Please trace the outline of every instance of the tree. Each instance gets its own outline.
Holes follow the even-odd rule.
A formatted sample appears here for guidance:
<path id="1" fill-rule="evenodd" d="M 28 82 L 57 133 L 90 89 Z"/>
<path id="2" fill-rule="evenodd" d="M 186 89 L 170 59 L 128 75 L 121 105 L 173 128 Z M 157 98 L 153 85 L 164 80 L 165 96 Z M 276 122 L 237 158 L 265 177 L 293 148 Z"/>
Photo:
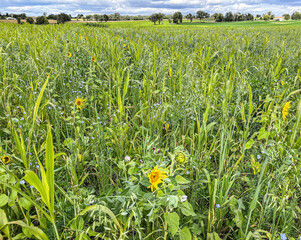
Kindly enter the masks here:
<path id="1" fill-rule="evenodd" d="M 158 12 L 157 17 L 160 25 L 161 21 L 162 21 L 163 24 L 163 20 L 165 15 L 163 13 L 159 13 Z"/>
<path id="2" fill-rule="evenodd" d="M 271 15 L 265 14 L 263 17 L 263 18 L 265 21 L 269 21 L 271 17 L 269 16 Z"/>
<path id="3" fill-rule="evenodd" d="M 49 23 L 47 18 L 44 16 L 40 16 L 36 18 L 36 24 L 40 24 L 38 25 L 43 24 L 48 24 Z"/>
<path id="4" fill-rule="evenodd" d="M 121 17 L 122 16 L 118 13 L 114 13 L 114 17 L 116 21 L 120 21 Z"/>
<path id="5" fill-rule="evenodd" d="M 194 18 L 194 17 L 190 12 L 187 16 L 186 14 L 186 18 L 190 20 L 190 23 L 192 23 L 192 22 Z"/>
<path id="6" fill-rule="evenodd" d="M 222 13 L 221 13 L 217 14 L 217 15 L 215 19 L 216 22 L 220 22 L 224 21 L 224 17 Z"/>
<path id="7" fill-rule="evenodd" d="M 31 17 L 27 17 L 26 20 L 27 23 L 32 24 L 34 23 L 34 19 Z"/>
<path id="8" fill-rule="evenodd" d="M 172 17 L 173 21 L 173 23 L 174 23 L 178 24 L 179 22 L 182 23 L 183 16 L 181 12 L 177 11 L 179 12 L 175 12 Z"/>
<path id="9" fill-rule="evenodd" d="M 290 20 L 290 15 L 288 14 L 284 14 L 283 16 L 285 20 Z"/>
<path id="10" fill-rule="evenodd" d="M 59 24 L 63 24 L 68 21 L 71 21 L 71 16 L 67 14 L 63 13 L 60 13 L 57 17 L 57 23 Z"/>
<path id="11" fill-rule="evenodd" d="M 156 13 L 152 14 L 148 19 L 152 22 L 153 22 L 155 26 L 157 21 L 158 21 L 158 17 Z"/>
<path id="12" fill-rule="evenodd" d="M 47 19 L 50 19 L 57 20 L 57 15 L 51 14 L 49 15 L 48 15 Z"/>
<path id="13" fill-rule="evenodd" d="M 253 21 L 254 20 L 254 16 L 250 13 L 246 14 L 245 17 L 246 19 L 245 20 L 249 21 Z"/>
<path id="14" fill-rule="evenodd" d="M 17 22 L 18 24 L 22 24 L 21 19 L 20 17 L 17 17 Z"/>
<path id="15" fill-rule="evenodd" d="M 210 14 L 200 10 L 198 12 L 197 10 L 196 17 L 197 18 L 201 19 L 200 20 L 200 21 L 204 18 L 209 18 L 210 16 Z"/>
<path id="16" fill-rule="evenodd" d="M 227 12 L 225 15 L 225 21 L 228 21 L 229 22 L 234 20 L 234 14 L 233 16 L 232 12 Z"/>
<path id="17" fill-rule="evenodd" d="M 261 16 L 262 15 L 258 14 L 257 13 L 256 18 L 261 18 Z"/>
<path id="18" fill-rule="evenodd" d="M 237 21 L 242 21 L 243 19 L 243 15 L 239 12 L 238 12 L 234 14 L 234 20 Z"/>
<path id="19" fill-rule="evenodd" d="M 300 13 L 296 11 L 296 12 L 293 13 L 291 17 L 292 20 L 301 20 L 301 13 Z"/>
<path id="20" fill-rule="evenodd" d="M 103 19 L 106 23 L 109 19 L 109 16 L 105 14 L 103 15 Z"/>

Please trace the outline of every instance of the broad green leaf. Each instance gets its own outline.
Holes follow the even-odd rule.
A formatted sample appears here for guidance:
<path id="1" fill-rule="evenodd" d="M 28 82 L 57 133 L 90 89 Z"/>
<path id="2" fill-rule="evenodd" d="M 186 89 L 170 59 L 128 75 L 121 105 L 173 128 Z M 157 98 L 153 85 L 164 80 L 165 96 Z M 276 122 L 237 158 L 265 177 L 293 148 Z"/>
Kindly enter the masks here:
<path id="1" fill-rule="evenodd" d="M 262 127 L 259 132 L 258 136 L 258 140 L 265 139 L 267 139 L 269 136 L 269 132 L 266 132 L 264 127 Z"/>
<path id="2" fill-rule="evenodd" d="M 11 225 L 15 224 L 21 226 L 22 228 L 26 228 L 26 233 L 31 235 L 40 240 L 48 240 L 48 238 L 47 236 L 40 228 L 32 226 L 29 226 L 22 221 L 18 221 L 20 220 L 16 221 L 15 221 L 7 223 L 7 225 Z"/>
<path id="3" fill-rule="evenodd" d="M 32 203 L 30 201 L 23 197 L 23 198 L 20 199 L 20 203 L 23 208 L 29 211 L 32 205 Z"/>
<path id="4" fill-rule="evenodd" d="M 70 226 L 71 229 L 76 230 L 82 230 L 84 226 L 84 221 L 82 217 L 80 216 L 78 217 L 74 220 Z"/>
<path id="5" fill-rule="evenodd" d="M 185 203 L 180 204 L 180 208 L 182 212 L 185 216 L 196 216 L 196 215 L 191 204 L 187 201 L 183 202 Z"/>
<path id="6" fill-rule="evenodd" d="M 1 194 L 0 197 L 0 207 L 2 207 L 8 203 L 8 196 L 5 194 Z"/>
<path id="7" fill-rule="evenodd" d="M 4 210 L 0 209 L 0 228 L 3 233 L 8 237 L 10 237 L 10 230 L 9 226 L 5 226 L 8 222 L 6 214 Z"/>
<path id="8" fill-rule="evenodd" d="M 167 203 L 170 208 L 177 208 L 179 199 L 178 196 L 171 195 L 167 197 Z"/>
<path id="9" fill-rule="evenodd" d="M 255 141 L 252 139 L 250 139 L 246 144 L 245 146 L 245 150 L 250 149 L 253 145 Z"/>
<path id="10" fill-rule="evenodd" d="M 180 240 L 191 240 L 192 238 L 190 231 L 187 227 L 185 227 L 179 231 Z"/>
<path id="11" fill-rule="evenodd" d="M 183 177 L 179 175 L 178 174 L 175 178 L 176 182 L 179 184 L 187 184 L 191 182 L 189 181 Z"/>
<path id="12" fill-rule="evenodd" d="M 165 213 L 165 219 L 168 225 L 169 229 L 169 230 L 173 237 L 177 232 L 179 227 L 179 217 L 177 213 L 175 212 L 171 212 L 173 213 Z"/>

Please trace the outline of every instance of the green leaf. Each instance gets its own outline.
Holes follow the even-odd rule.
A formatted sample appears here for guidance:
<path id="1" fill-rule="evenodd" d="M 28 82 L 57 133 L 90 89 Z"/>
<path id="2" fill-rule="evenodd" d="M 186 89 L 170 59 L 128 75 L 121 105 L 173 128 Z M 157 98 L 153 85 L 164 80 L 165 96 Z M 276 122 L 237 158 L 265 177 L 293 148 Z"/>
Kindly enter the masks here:
<path id="1" fill-rule="evenodd" d="M 186 179 L 179 175 L 178 174 L 175 178 L 176 182 L 179 184 L 187 184 L 191 182 L 187 180 Z"/>
<path id="2" fill-rule="evenodd" d="M 25 173 L 24 180 L 26 181 L 35 188 L 37 189 L 41 196 L 42 200 L 47 206 L 49 208 L 50 205 L 49 200 L 48 193 L 46 192 L 47 190 L 43 185 L 41 181 L 38 177 L 33 171 L 29 170 L 28 169 Z"/>
<path id="3" fill-rule="evenodd" d="M 1 194 L 0 197 L 0 207 L 2 207 L 8 203 L 8 196 L 5 194 Z"/>
<path id="4" fill-rule="evenodd" d="M 29 226 L 23 222 L 18 220 L 19 221 L 15 221 L 7 223 L 7 225 L 11 225 L 15 224 L 21 226 L 23 230 L 24 227 L 27 231 L 25 232 L 28 234 L 30 234 L 30 236 L 33 236 L 40 240 L 48 240 L 48 238 L 47 236 L 40 228 L 32 226 Z"/>
<path id="5" fill-rule="evenodd" d="M 79 216 L 80 217 L 78 217 L 74 220 L 70 226 L 71 229 L 76 230 L 82 230 L 84 226 L 84 222 L 83 218 Z"/>
<path id="6" fill-rule="evenodd" d="M 185 227 L 179 231 L 180 239 L 181 240 L 191 240 L 192 238 L 191 234 L 188 228 L 186 227 Z"/>
<path id="7" fill-rule="evenodd" d="M 23 198 L 20 199 L 20 205 L 25 209 L 29 211 L 32 205 L 32 203 L 30 201 L 23 197 Z"/>
<path id="8" fill-rule="evenodd" d="M 257 140 L 266 139 L 268 138 L 270 133 L 265 131 L 265 129 L 263 126 L 260 130 L 257 138 L 259 139 Z"/>
<path id="9" fill-rule="evenodd" d="M 191 204 L 187 201 L 186 201 L 180 205 L 181 212 L 186 216 L 196 216 L 196 215 Z"/>
<path id="10" fill-rule="evenodd" d="M 169 207 L 172 208 L 177 208 L 179 199 L 178 200 L 178 196 L 170 195 L 167 197 L 167 202 Z"/>
<path id="11" fill-rule="evenodd" d="M 253 145 L 255 141 L 252 139 L 250 139 L 246 144 L 245 146 L 245 150 L 250 149 Z"/>
<path id="12" fill-rule="evenodd" d="M 171 212 L 173 213 L 165 213 L 165 219 L 169 227 L 169 230 L 173 237 L 177 232 L 179 227 L 179 217 L 177 213 L 175 212 Z"/>
<path id="13" fill-rule="evenodd" d="M 6 214 L 4 210 L 0 209 L 0 228 L 3 233 L 8 237 L 10 237 L 10 230 L 9 226 L 5 226 L 8 222 Z"/>
<path id="14" fill-rule="evenodd" d="M 46 174 L 47 182 L 49 187 L 50 205 L 50 213 L 53 218 L 54 216 L 54 156 L 53 143 L 51 131 L 51 127 L 49 126 L 48 125 L 48 130 L 46 142 L 46 158 L 45 162 L 46 166 Z"/>

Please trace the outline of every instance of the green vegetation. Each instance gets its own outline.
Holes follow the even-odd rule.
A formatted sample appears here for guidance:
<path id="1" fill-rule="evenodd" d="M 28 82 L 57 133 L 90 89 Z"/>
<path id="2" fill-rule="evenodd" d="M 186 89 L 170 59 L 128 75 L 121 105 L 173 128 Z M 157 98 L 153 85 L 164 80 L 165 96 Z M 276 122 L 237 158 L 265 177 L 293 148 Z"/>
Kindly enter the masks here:
<path id="1" fill-rule="evenodd" d="M 0 194 L 0 238 L 17 239 L 181 239 L 286 239 L 299 239 L 301 235 L 300 199 L 301 155 L 301 106 L 300 91 L 301 81 L 300 58 L 301 30 L 299 22 L 263 22 L 201 23 L 164 24 L 156 25 L 149 21 L 134 22 L 48 25 L 8 24 L 0 23 Z"/>

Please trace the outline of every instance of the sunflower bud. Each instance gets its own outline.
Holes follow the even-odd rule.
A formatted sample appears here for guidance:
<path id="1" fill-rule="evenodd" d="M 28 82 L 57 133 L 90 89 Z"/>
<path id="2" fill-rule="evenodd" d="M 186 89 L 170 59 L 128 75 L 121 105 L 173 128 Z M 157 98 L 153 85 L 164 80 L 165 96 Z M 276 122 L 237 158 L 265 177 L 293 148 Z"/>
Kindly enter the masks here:
<path id="1" fill-rule="evenodd" d="M 186 158 L 187 158 L 185 153 L 183 152 L 178 152 L 176 155 L 175 159 L 177 163 L 182 164 L 186 162 Z"/>

